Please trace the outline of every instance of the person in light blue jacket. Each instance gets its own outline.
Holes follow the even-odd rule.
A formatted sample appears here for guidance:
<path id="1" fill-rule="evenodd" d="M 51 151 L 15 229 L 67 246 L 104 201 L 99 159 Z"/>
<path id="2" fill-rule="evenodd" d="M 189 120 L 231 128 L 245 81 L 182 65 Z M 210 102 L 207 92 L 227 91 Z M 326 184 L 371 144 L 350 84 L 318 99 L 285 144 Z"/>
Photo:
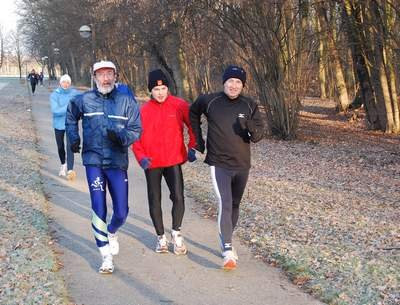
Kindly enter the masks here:
<path id="1" fill-rule="evenodd" d="M 63 176 L 72 181 L 77 176 L 73 169 L 74 163 L 74 155 L 70 147 L 70 144 L 67 136 L 67 146 L 64 145 L 65 128 L 66 114 L 68 105 L 71 99 L 80 94 L 78 90 L 71 88 L 71 79 L 69 75 L 65 74 L 60 79 L 60 86 L 51 93 L 50 97 L 51 109 L 53 116 L 53 127 L 55 131 L 55 135 L 59 157 L 61 164 L 59 172 L 59 176 Z"/>

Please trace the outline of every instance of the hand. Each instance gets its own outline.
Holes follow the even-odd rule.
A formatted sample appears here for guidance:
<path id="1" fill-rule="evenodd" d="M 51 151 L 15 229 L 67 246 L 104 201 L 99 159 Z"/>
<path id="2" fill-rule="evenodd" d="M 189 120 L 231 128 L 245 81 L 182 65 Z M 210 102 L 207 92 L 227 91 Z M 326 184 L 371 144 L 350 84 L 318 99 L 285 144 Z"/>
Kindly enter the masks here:
<path id="1" fill-rule="evenodd" d="M 240 126 L 242 130 L 246 130 L 247 128 L 247 123 L 248 119 L 246 115 L 245 114 L 239 113 L 238 116 L 237 121 L 238 119 L 239 126 Z"/>
<path id="2" fill-rule="evenodd" d="M 254 121 L 252 120 L 247 120 L 246 125 L 247 126 L 247 130 L 251 133 L 253 133 L 257 128 L 257 127 Z"/>
<path id="3" fill-rule="evenodd" d="M 71 151 L 74 153 L 79 153 L 80 151 L 80 142 L 79 140 L 69 146 L 71 147 Z"/>
<path id="4" fill-rule="evenodd" d="M 114 130 L 108 129 L 107 130 L 107 135 L 109 139 L 113 142 L 117 144 L 120 144 L 120 140 L 117 134 Z"/>
<path id="5" fill-rule="evenodd" d="M 204 139 L 203 141 L 202 139 L 201 143 L 197 143 L 195 147 L 193 148 L 196 150 L 200 152 L 200 153 L 204 153 L 205 149 Z"/>
<path id="6" fill-rule="evenodd" d="M 193 162 L 197 159 L 196 156 L 196 151 L 192 148 L 191 147 L 188 151 L 188 160 L 189 162 Z"/>
<path id="7" fill-rule="evenodd" d="M 147 170 L 151 165 L 151 159 L 147 157 L 145 157 L 139 161 L 140 166 L 144 169 L 142 170 Z"/>

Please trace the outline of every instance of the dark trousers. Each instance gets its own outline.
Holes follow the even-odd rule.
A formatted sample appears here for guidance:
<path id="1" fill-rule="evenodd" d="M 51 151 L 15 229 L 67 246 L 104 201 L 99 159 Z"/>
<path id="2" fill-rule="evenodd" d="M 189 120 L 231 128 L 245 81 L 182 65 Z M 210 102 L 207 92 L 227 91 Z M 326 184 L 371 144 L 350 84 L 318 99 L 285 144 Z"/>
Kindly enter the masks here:
<path id="1" fill-rule="evenodd" d="M 36 88 L 36 83 L 31 83 L 32 93 L 34 93 Z"/>
<path id="2" fill-rule="evenodd" d="M 164 235 L 164 229 L 161 204 L 161 182 L 163 176 L 170 191 L 170 198 L 172 202 L 172 229 L 179 231 L 181 227 L 185 209 L 184 198 L 184 187 L 182 171 L 180 165 L 176 165 L 170 167 L 149 169 L 145 171 L 147 186 L 149 209 L 150 215 L 157 235 Z"/>
<path id="3" fill-rule="evenodd" d="M 70 147 L 70 144 L 67 136 L 66 142 L 67 140 L 67 148 L 65 149 L 64 141 L 65 131 L 66 130 L 62 130 L 54 129 L 55 131 L 55 135 L 57 146 L 59 159 L 60 159 L 61 164 L 65 164 L 66 158 L 66 150 L 67 152 L 67 168 L 68 170 L 72 170 L 74 165 L 74 155 Z"/>
<path id="4" fill-rule="evenodd" d="M 232 237 L 233 231 L 238 221 L 239 213 L 239 206 L 248 180 L 249 170 L 230 170 L 214 166 L 211 166 L 211 173 L 214 189 L 219 200 L 218 222 L 219 232 L 221 243 L 221 247 L 223 251 L 232 249 Z"/>

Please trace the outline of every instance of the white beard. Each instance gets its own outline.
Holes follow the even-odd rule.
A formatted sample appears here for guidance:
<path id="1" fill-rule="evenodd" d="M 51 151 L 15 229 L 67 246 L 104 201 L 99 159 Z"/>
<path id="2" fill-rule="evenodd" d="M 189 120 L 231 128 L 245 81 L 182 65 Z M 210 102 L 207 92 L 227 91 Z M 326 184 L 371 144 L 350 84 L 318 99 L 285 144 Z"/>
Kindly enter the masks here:
<path id="1" fill-rule="evenodd" d="M 108 87 L 109 86 L 105 87 L 102 86 L 96 81 L 97 90 L 102 94 L 105 95 L 111 92 L 114 88 L 115 84 L 114 82 Z"/>

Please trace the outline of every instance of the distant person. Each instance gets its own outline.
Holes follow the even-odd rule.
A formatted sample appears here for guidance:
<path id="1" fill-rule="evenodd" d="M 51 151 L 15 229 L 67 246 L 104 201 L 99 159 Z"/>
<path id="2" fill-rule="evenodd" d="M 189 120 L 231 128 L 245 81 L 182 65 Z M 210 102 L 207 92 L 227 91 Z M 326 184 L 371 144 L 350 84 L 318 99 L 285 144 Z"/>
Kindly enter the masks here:
<path id="1" fill-rule="evenodd" d="M 35 93 L 36 87 L 38 83 L 39 79 L 39 75 L 36 73 L 34 69 L 32 69 L 32 71 L 28 74 L 27 78 L 30 82 L 32 92 L 33 96 Z"/>
<path id="2" fill-rule="evenodd" d="M 128 150 L 131 144 L 139 139 L 141 132 L 141 126 L 139 110 L 137 103 L 131 96 L 120 92 L 115 88 L 116 70 L 114 63 L 107 61 L 95 62 L 93 67 L 94 79 L 96 84 L 96 88 L 79 95 L 71 101 L 67 109 L 66 128 L 73 153 L 79 153 L 81 141 L 78 122 L 82 118 L 82 131 L 83 137 L 82 158 L 86 171 L 86 175 L 90 194 L 92 210 L 92 225 L 94 236 L 102 258 L 102 263 L 99 269 L 100 274 L 111 274 L 114 270 L 113 255 L 119 254 L 119 245 L 116 232 L 125 222 L 128 215 L 128 177 L 127 173 L 128 163 Z M 107 208 L 106 197 L 107 187 L 111 196 L 113 211 L 111 218 L 107 225 Z"/>
<path id="3" fill-rule="evenodd" d="M 67 136 L 66 143 L 66 149 L 64 144 L 65 128 L 65 124 L 67 108 L 70 100 L 81 93 L 71 87 L 71 79 L 69 75 L 66 74 L 61 77 L 59 82 L 60 86 L 51 93 L 50 97 L 51 109 L 53 116 L 53 127 L 55 131 L 55 136 L 58 150 L 58 154 L 61 164 L 59 172 L 59 176 L 66 176 L 68 180 L 72 180 L 76 177 L 76 173 L 73 169 L 74 165 L 74 155 L 71 149 L 69 141 Z"/>
<path id="4" fill-rule="evenodd" d="M 144 169 L 147 185 L 148 202 L 150 215 L 157 235 L 157 243 L 155 249 L 157 253 L 168 253 L 168 242 L 164 228 L 161 204 L 161 183 L 164 178 L 170 192 L 169 197 L 172 201 L 172 229 L 171 236 L 174 254 L 183 255 L 188 253 L 181 232 L 181 227 L 185 209 L 184 198 L 184 186 L 181 166 L 188 160 L 195 161 L 195 138 L 189 122 L 189 104 L 184 100 L 169 94 L 168 79 L 160 69 L 149 72 L 148 88 L 151 93 L 151 99 L 141 106 L 140 112 L 143 131 L 140 139 L 131 146 L 139 164 Z M 184 125 L 186 125 L 189 137 L 188 151 L 184 142 Z"/>
<path id="5" fill-rule="evenodd" d="M 44 75 L 42 70 L 39 75 L 39 80 L 40 86 L 43 86 L 43 83 Z"/>
<path id="6" fill-rule="evenodd" d="M 251 99 L 241 94 L 246 81 L 246 73 L 243 68 L 236 66 L 229 66 L 225 71 L 222 78 L 223 84 L 223 92 L 201 95 L 190 107 L 190 121 L 195 134 L 197 144 L 196 149 L 202 153 L 207 149 L 205 161 L 210 167 L 214 189 L 219 201 L 218 220 L 219 234 L 222 252 L 224 269 L 235 269 L 237 264 L 238 256 L 232 245 L 232 235 L 239 217 L 239 207 L 247 182 L 250 166 L 250 142 L 258 142 L 263 138 L 264 126 L 257 104 Z M 204 143 L 201 126 L 201 115 L 206 117 L 208 125 L 207 132 L 207 144 Z"/>

